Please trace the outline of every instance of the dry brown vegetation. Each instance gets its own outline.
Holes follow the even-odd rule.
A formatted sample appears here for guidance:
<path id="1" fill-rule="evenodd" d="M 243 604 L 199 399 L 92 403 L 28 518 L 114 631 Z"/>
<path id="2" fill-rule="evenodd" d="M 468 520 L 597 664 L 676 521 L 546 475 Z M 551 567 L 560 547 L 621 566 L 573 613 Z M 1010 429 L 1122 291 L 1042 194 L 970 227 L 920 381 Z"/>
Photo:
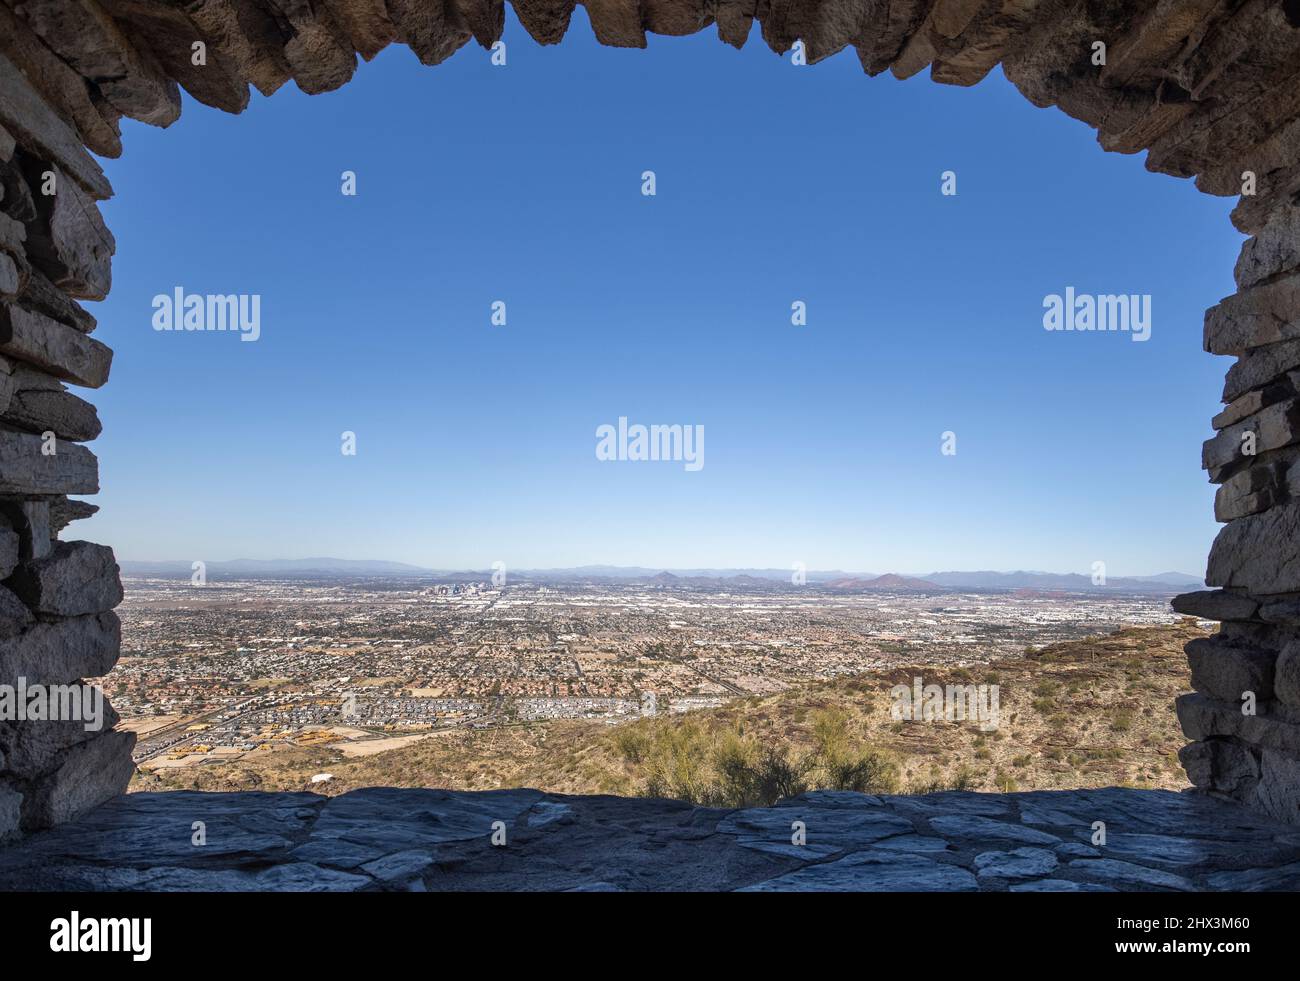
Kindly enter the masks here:
<path id="1" fill-rule="evenodd" d="M 527 786 L 553 792 L 678 796 L 717 804 L 757 802 L 804 786 L 911 792 L 950 788 L 983 790 L 1050 789 L 1115 785 L 1177 789 L 1188 785 L 1175 753 L 1184 742 L 1173 711 L 1173 697 L 1187 689 L 1188 672 L 1182 644 L 1204 633 L 1191 619 L 1169 627 L 1125 628 L 1111 635 L 1027 651 L 1025 657 L 960 668 L 901 667 L 733 702 L 721 708 L 614 724 L 587 721 L 549 722 L 483 731 L 448 731 L 407 747 L 350 760 L 327 748 L 294 749 L 227 764 L 138 774 L 131 789 L 279 790 L 308 789 L 311 775 L 328 770 L 335 779 L 312 789 L 331 794 L 370 785 L 480 789 Z M 920 674 L 927 684 L 998 684 L 1001 721 L 996 731 L 984 733 L 972 722 L 898 722 L 890 718 L 890 689 Z"/>

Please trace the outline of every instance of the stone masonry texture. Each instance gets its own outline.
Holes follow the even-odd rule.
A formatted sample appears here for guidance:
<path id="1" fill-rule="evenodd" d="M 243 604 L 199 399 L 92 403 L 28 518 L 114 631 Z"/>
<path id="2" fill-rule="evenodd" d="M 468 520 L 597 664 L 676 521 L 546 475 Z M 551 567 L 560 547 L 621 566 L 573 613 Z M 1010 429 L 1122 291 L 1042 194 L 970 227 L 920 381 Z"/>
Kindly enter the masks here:
<path id="1" fill-rule="evenodd" d="M 919 797 L 873 796 L 848 792 L 811 792 L 771 807 L 725 810 L 660 799 L 551 795 L 528 789 L 467 792 L 368 787 L 330 798 L 311 793 L 140 793 L 122 796 L 71 823 L 30 836 L 21 846 L 0 850 L 0 890 L 67 891 L 204 892 L 645 891 L 1243 892 L 1300 890 L 1300 830 L 1200 794 L 1115 788 L 1004 794 L 938 793 Z M 190 843 L 193 821 L 205 822 L 208 843 L 200 849 Z M 792 844 L 791 827 L 799 821 L 807 832 L 803 844 Z M 1094 844 L 1096 821 L 1108 828 L 1105 844 Z M 504 831 L 505 844 L 492 845 L 494 823 Z"/>

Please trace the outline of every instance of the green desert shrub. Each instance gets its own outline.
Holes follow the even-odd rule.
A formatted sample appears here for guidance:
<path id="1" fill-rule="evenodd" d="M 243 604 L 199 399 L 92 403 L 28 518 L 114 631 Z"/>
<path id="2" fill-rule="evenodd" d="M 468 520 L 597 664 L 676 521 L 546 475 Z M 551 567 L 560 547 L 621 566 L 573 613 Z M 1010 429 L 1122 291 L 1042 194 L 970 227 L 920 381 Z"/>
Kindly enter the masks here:
<path id="1" fill-rule="evenodd" d="M 642 726 L 628 725 L 619 728 L 614 737 L 615 748 L 626 761 L 635 765 L 644 761 L 652 743 L 651 738 Z"/>
<path id="2" fill-rule="evenodd" d="M 740 727 L 707 730 L 692 721 L 661 720 L 650 730 L 630 729 L 616 737 L 616 744 L 624 759 L 643 770 L 646 795 L 676 798 L 707 806 L 739 807 L 769 805 L 814 789 L 883 793 L 899 789 L 899 767 L 892 755 L 860 742 L 851 734 L 848 715 L 839 709 L 823 709 L 810 714 L 812 747 L 807 749 L 744 732 Z"/>
<path id="3" fill-rule="evenodd" d="M 719 797 L 720 788 L 710 765 L 711 749 L 707 735 L 693 721 L 678 725 L 664 725 L 657 728 L 645 759 L 647 794 L 653 797 L 675 798 L 703 805 L 721 805 L 725 803 Z"/>
<path id="4" fill-rule="evenodd" d="M 824 762 L 822 769 L 825 775 L 823 789 L 854 791 L 864 793 L 895 793 L 899 786 L 898 764 L 887 752 L 868 748 L 864 749 Z"/>
<path id="5" fill-rule="evenodd" d="M 977 787 L 978 781 L 970 767 L 963 766 L 948 778 L 932 772 L 930 780 L 913 783 L 909 788 L 908 793 L 915 795 L 923 795 L 931 793 L 950 791 L 967 791 Z"/>

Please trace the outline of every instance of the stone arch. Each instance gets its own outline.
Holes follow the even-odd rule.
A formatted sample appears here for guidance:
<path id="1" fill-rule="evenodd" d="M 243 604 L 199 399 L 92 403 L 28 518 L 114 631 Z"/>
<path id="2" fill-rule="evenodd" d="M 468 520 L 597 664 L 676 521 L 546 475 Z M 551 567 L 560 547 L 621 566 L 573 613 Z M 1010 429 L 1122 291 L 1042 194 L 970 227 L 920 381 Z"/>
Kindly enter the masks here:
<path id="1" fill-rule="evenodd" d="M 1175 610 L 1223 622 L 1220 634 L 1188 644 L 1193 692 L 1178 699 L 1178 715 L 1190 742 L 1180 754 L 1193 785 L 1300 823 L 1300 199 L 1300 6 L 1290 0 L 707 0 L 584 0 L 596 39 L 611 47 L 646 47 L 646 34 L 685 35 L 715 26 L 720 40 L 740 48 L 758 20 L 762 40 L 777 54 L 795 50 L 811 64 L 852 46 L 867 75 L 912 76 L 926 68 L 942 84 L 974 85 L 998 65 L 1032 104 L 1057 108 L 1095 128 L 1103 150 L 1146 154 L 1147 169 L 1194 180 L 1204 193 L 1240 197 L 1231 221 L 1249 237 L 1234 268 L 1238 292 L 1206 311 L 1204 349 L 1234 358 L 1201 462 L 1218 488 L 1215 516 L 1225 524 L 1209 556 L 1207 582 L 1216 589 L 1178 597 Z M 111 549 L 58 538 L 67 524 L 96 510 L 69 497 L 98 491 L 97 462 L 84 443 L 100 433 L 95 409 L 63 384 L 95 388 L 107 382 L 112 352 L 92 336 L 97 321 L 76 301 L 102 299 L 110 289 L 114 242 L 95 205 L 113 192 L 94 156 L 120 156 L 122 116 L 165 128 L 181 113 L 180 88 L 200 102 L 236 114 L 248 105 L 251 86 L 268 96 L 291 80 L 309 95 L 336 89 L 389 43 L 405 43 L 424 64 L 437 65 L 471 40 L 490 49 L 505 28 L 502 0 L 0 0 L 0 580 L 0 684 L 79 684 L 108 672 L 118 657 L 121 589 Z M 88 734 L 78 725 L 0 722 L 0 838 L 72 819 L 125 788 L 134 736 L 112 730 Z M 512 0 L 516 15 L 538 44 L 558 44 L 567 32 L 576 0 Z M 59 452 L 42 453 L 52 432 Z"/>

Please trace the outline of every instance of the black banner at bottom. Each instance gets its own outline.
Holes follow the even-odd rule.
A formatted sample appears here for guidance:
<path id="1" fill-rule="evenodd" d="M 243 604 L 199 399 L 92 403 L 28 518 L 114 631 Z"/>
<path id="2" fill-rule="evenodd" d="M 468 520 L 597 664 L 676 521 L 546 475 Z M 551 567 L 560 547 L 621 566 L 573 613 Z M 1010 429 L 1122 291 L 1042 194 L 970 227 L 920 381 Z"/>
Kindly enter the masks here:
<path id="1" fill-rule="evenodd" d="M 1294 942 L 1295 898 L 1292 894 L 933 894 L 635 894 L 449 893 L 403 894 L 45 894 L 9 894 L 5 951 L 19 962 L 31 959 L 87 967 L 110 963 L 127 971 L 227 969 L 237 967 L 361 967 L 402 972 L 481 959 L 484 967 L 575 958 L 574 969 L 603 957 L 610 966 L 651 955 L 662 966 L 678 958 L 696 965 L 764 962 L 784 951 L 795 958 L 839 951 L 895 949 L 907 957 L 994 955 L 1005 965 L 1024 959 L 1050 958 L 1062 964 L 1197 959 L 1228 965 L 1236 958 L 1289 954 Z"/>

